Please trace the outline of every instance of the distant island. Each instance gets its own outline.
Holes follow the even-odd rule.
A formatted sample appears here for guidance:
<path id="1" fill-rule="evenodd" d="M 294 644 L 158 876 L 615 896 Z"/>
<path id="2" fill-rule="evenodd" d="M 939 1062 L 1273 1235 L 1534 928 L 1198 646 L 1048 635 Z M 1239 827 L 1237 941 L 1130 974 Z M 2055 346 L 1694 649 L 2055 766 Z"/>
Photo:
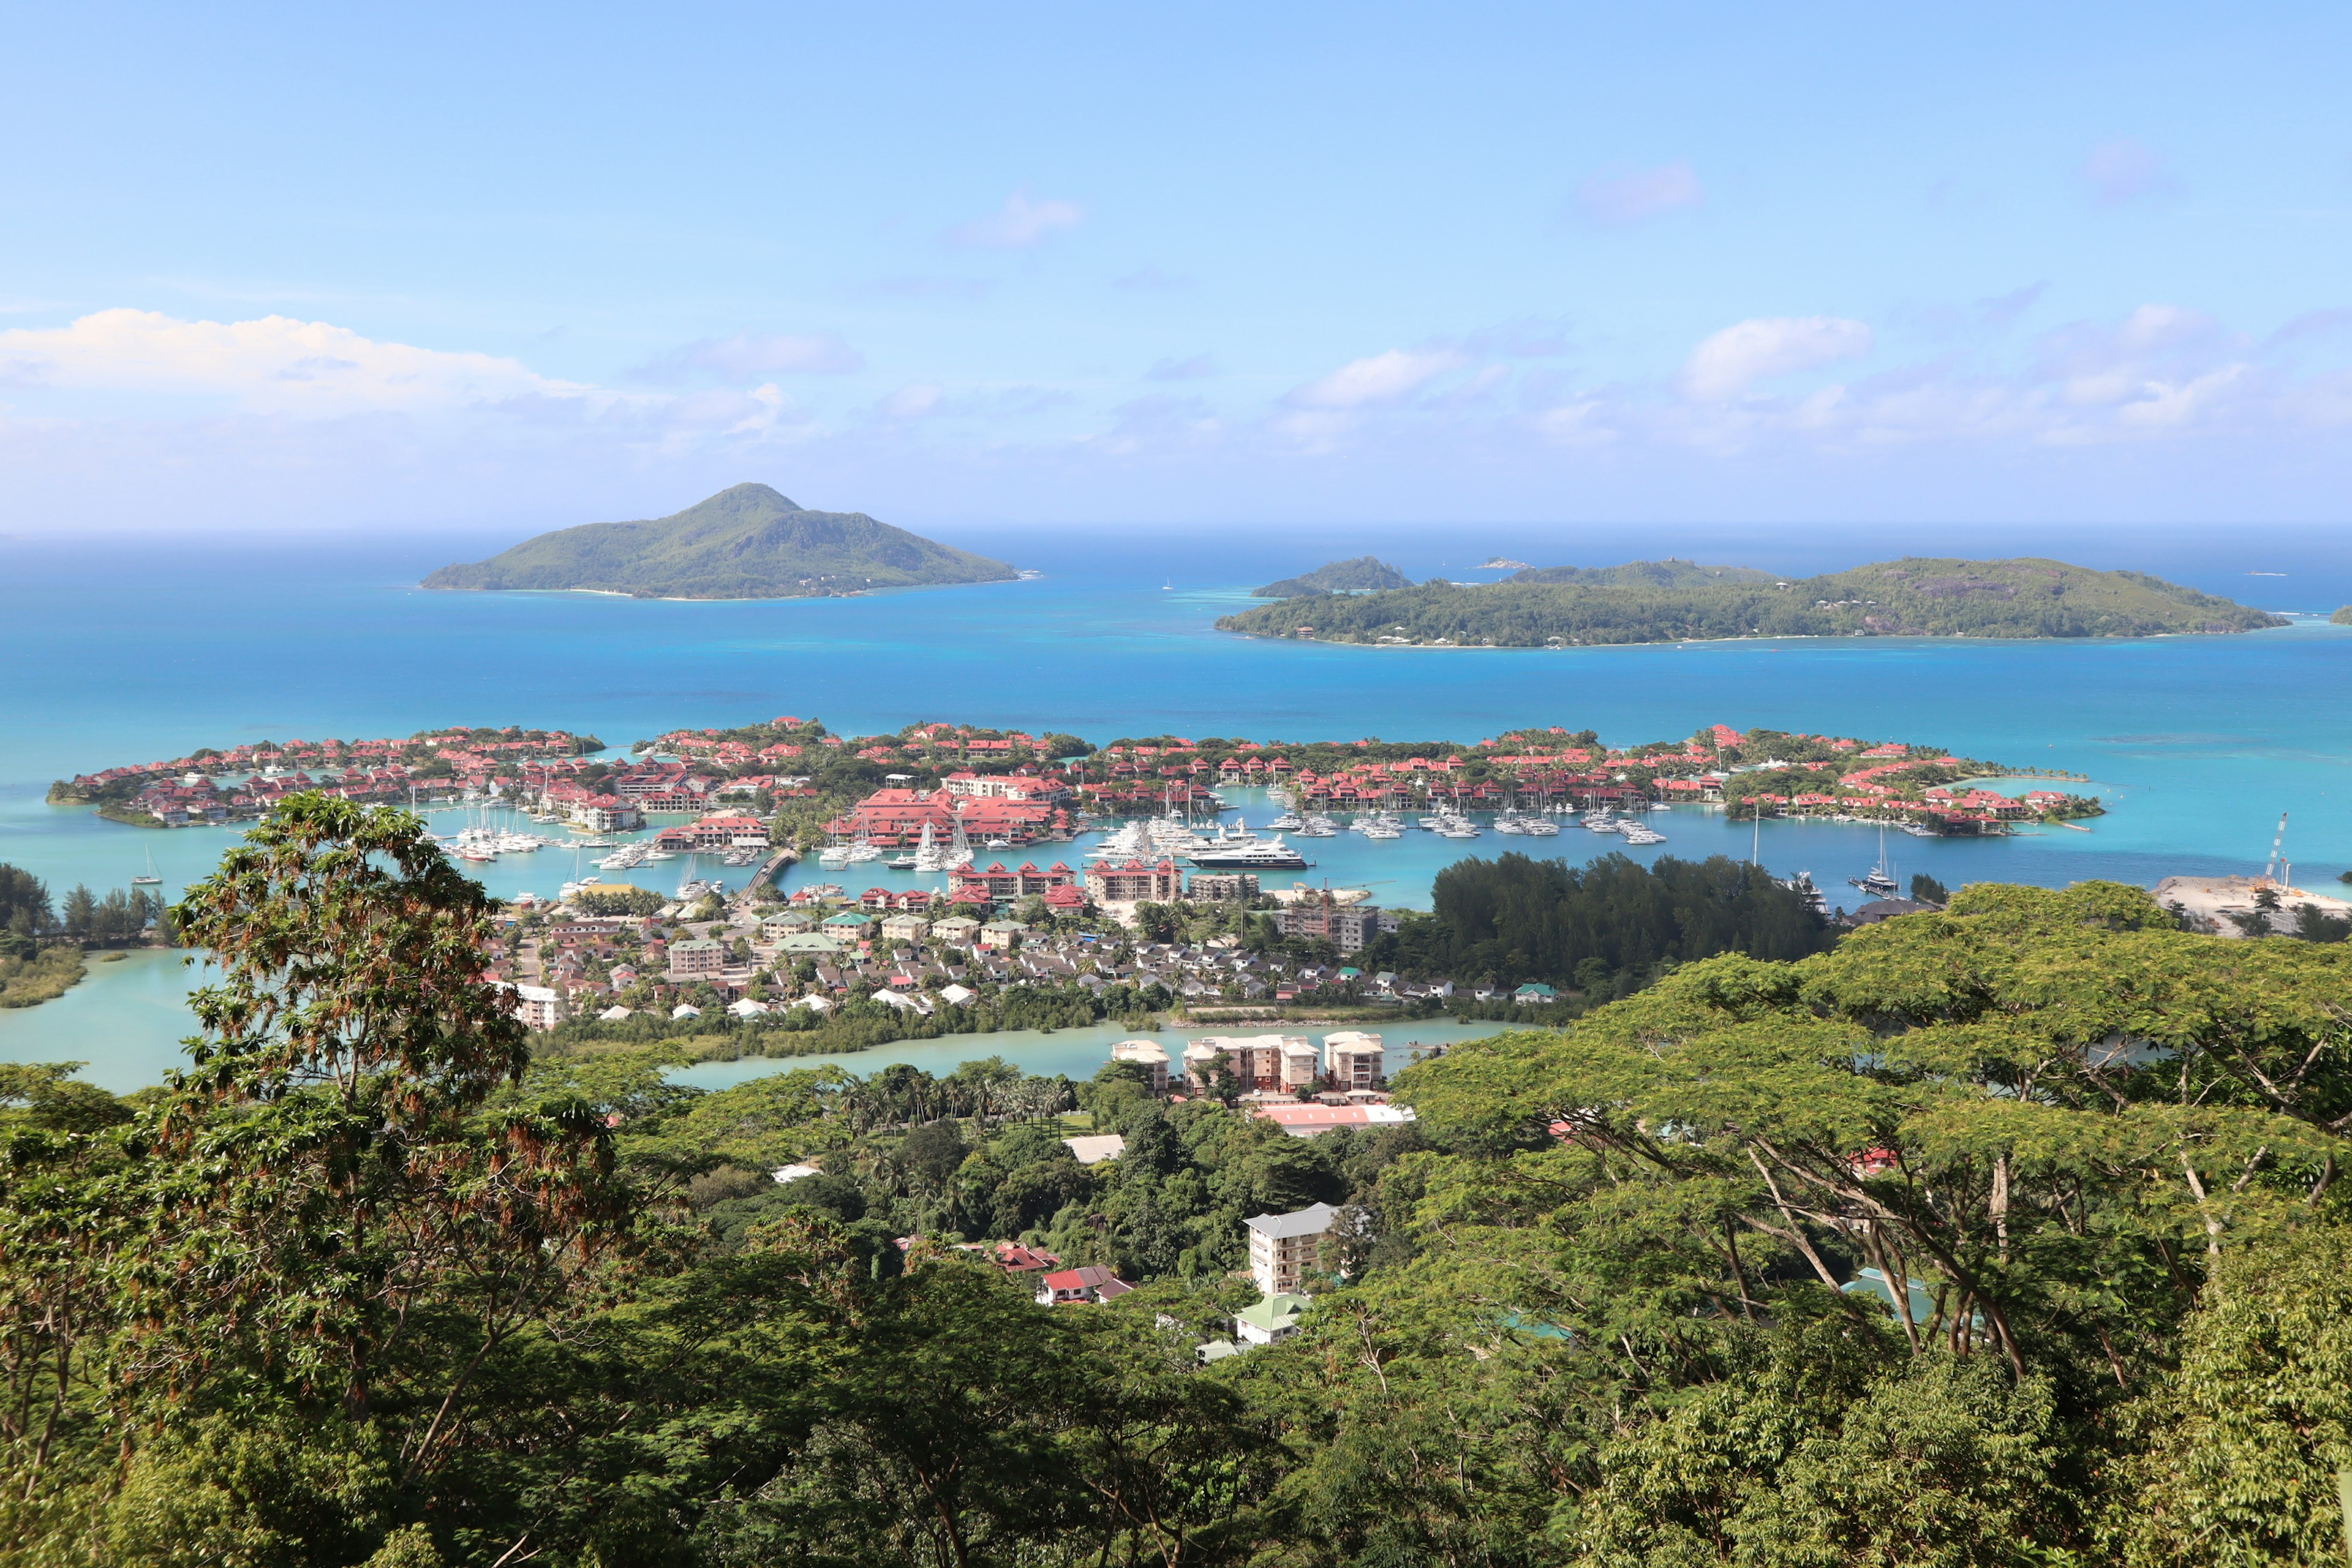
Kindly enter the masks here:
<path id="1" fill-rule="evenodd" d="M 2330 624 L 2352 626 L 2352 605 L 2341 607 L 2330 616 Z"/>
<path id="2" fill-rule="evenodd" d="M 482 563 L 447 565 L 424 579 L 424 588 L 458 591 L 585 590 L 651 598 L 735 599 L 831 596 L 888 588 L 1007 581 L 1020 575 L 1010 564 L 939 543 L 859 513 L 809 511 L 766 484 L 746 483 L 728 489 L 683 511 L 655 521 L 589 524 L 542 533 Z"/>
<path id="3" fill-rule="evenodd" d="M 1321 597 L 1262 606 L 1219 619 L 1218 628 L 1243 634 L 1395 646 L 1536 647 L 1748 637 L 1868 636 L 2032 638 L 2229 634 L 2287 625 L 2286 618 L 2134 571 L 2103 572 L 2040 558 L 1997 561 L 1906 558 L 1814 577 L 1791 579 L 1748 568 L 1704 566 L 1672 561 L 1597 568 L 1561 567 L 1526 571 L 1492 584 L 1457 584 L 1441 581 L 1353 597 Z"/>
<path id="4" fill-rule="evenodd" d="M 1312 572 L 1263 586 L 1254 591 L 1253 597 L 1285 599 L 1335 594 L 1376 592 L 1411 588 L 1412 581 L 1392 566 L 1370 555 L 1354 559 L 1330 563 Z"/>

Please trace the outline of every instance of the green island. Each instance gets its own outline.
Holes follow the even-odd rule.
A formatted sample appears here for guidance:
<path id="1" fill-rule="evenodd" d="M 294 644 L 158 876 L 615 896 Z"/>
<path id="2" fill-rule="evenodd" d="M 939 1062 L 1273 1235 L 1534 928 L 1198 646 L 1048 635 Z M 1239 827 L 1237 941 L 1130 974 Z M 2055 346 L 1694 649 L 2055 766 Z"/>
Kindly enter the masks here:
<path id="1" fill-rule="evenodd" d="M 0 1405 L 0 1553 L 11 1561 L 447 1568 L 457 1563 L 1183 1564 L 1191 1568 L 1624 1568 L 2326 1563 L 2344 1550 L 2337 1470 L 2352 1440 L 2352 1142 L 2342 1016 L 2352 944 L 2192 933 L 2137 888 L 1974 886 L 1816 951 L 1706 957 L 1552 1027 L 1507 1029 L 1408 1066 L 1323 1131 L 1221 1067 L 1162 1075 L 1148 1040 L 1079 1081 L 975 1058 L 950 1072 L 789 1070 L 708 1093 L 669 1080 L 667 1047 L 535 1043 L 478 959 L 498 910 L 402 814 L 308 793 L 273 813 L 181 905 L 186 940 L 217 956 L 218 980 L 196 998 L 202 1068 L 127 1097 L 75 1079 L 71 1063 L 0 1066 L 0 1352 L 19 1375 Z"/>
<path id="2" fill-rule="evenodd" d="M 1407 588 L 1412 585 L 1411 579 L 1388 563 L 1368 555 L 1352 560 L 1330 563 L 1312 572 L 1260 587 L 1252 595 L 1265 598 L 1289 598 L 1337 593 L 1359 593 Z"/>
<path id="3" fill-rule="evenodd" d="M 445 566 L 423 580 L 425 589 L 479 591 L 590 591 L 648 598 L 726 599 L 830 596 L 888 588 L 1009 581 L 1020 575 L 1011 565 L 930 541 L 864 515 L 808 510 L 763 483 L 734 486 L 679 512 L 654 521 L 586 524 L 540 534 L 482 563 Z"/>
<path id="4" fill-rule="evenodd" d="M 1879 636 L 2030 638 L 2231 634 L 2287 625 L 2285 618 L 2139 573 L 2098 571 L 2049 560 L 1977 561 L 1906 558 L 1810 578 L 1786 579 L 1743 568 L 1704 567 L 1686 563 L 1635 563 L 1613 568 L 1535 568 L 1491 584 L 1430 583 L 1361 595 L 1297 598 L 1222 617 L 1218 628 L 1250 635 L 1384 646 L 1545 647 L 1750 637 Z"/>
<path id="5" fill-rule="evenodd" d="M 2331 624 L 2338 625 L 2352 626 L 2352 605 L 2340 606 L 2330 617 Z"/>

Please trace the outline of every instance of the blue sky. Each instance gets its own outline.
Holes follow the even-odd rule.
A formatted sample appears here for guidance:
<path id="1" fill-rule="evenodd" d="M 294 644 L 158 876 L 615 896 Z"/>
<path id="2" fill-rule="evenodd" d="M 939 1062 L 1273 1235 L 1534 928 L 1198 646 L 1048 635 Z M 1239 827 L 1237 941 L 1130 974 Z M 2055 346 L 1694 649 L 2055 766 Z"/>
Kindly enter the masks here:
<path id="1" fill-rule="evenodd" d="M 2339 75 L 2352 31 L 2344 7 L 1958 6 L 1930 16 L 1880 6 L 948 8 L 11 7 L 0 196 L 0 531 L 539 527 L 667 511 L 739 479 L 917 527 L 1299 529 L 1455 522 L 1830 525 L 1948 539 L 1973 525 L 2336 524 L 2352 476 L 2352 116 Z"/>

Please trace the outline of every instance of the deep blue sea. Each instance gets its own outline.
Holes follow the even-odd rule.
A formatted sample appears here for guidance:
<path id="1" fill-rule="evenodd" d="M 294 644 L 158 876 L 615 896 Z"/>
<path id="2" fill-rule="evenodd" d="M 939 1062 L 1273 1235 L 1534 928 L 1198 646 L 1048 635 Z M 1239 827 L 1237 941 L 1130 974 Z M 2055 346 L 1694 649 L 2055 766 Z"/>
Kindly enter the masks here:
<path id="1" fill-rule="evenodd" d="M 152 853 L 168 891 L 204 873 L 231 838 L 229 829 L 139 831 L 41 801 L 53 777 L 246 740 L 396 735 L 450 722 L 567 726 L 619 745 L 680 725 L 724 725 L 793 712 L 852 732 L 939 718 L 1080 733 L 1474 740 L 1527 723 L 1596 729 L 1612 742 L 1679 737 L 1714 721 L 1936 742 L 1969 755 L 2090 774 L 2111 808 L 2084 833 L 2052 829 L 1997 841 L 1895 839 L 1900 873 L 2044 883 L 2260 869 L 2283 811 L 2296 881 L 2316 888 L 2352 864 L 2352 631 L 2314 619 L 2250 637 L 2110 642 L 1757 641 L 1560 651 L 1360 649 L 1249 640 L 1211 629 L 1255 584 L 1348 552 L 1267 534 L 1247 538 L 953 538 L 1046 572 L 1037 581 L 819 601 L 666 604 L 579 595 L 425 595 L 412 586 L 425 571 L 512 542 L 432 538 L 367 542 L 0 543 L 0 857 L 64 887 L 123 887 Z M 80 1059 L 99 1081 L 131 1088 L 173 1064 L 186 977 L 174 963 L 144 956 L 100 966 L 64 1001 L 0 1014 L 0 1059 Z M 2352 598 L 2352 553 L 2335 534 L 2261 541 L 2222 531 L 2148 540 L 1997 541 L 1999 551 L 2137 566 L 2267 607 L 2322 614 Z M 1572 830 L 1551 841 L 1322 840 L 1313 874 L 1412 907 L 1448 858 L 1515 847 L 1583 858 L 1623 845 Z M 1743 552 L 1735 539 L 1528 541 L 1481 534 L 1471 548 L 1591 563 L 1678 552 L 1809 572 L 1898 552 L 1847 540 Z M 1832 890 L 1877 858 L 1875 832 L 1830 824 L 1765 824 L 1759 854 L 1777 873 L 1808 869 Z M 1410 573 L 1480 576 L 1445 531 L 1403 530 L 1372 542 Z M 1659 854 L 1748 853 L 1750 831 L 1696 810 L 1674 811 Z M 573 874 L 570 857 L 549 851 L 502 860 L 485 879 L 494 892 L 546 891 Z M 1997 552 L 1958 538 L 1935 542 L 1939 552 Z"/>

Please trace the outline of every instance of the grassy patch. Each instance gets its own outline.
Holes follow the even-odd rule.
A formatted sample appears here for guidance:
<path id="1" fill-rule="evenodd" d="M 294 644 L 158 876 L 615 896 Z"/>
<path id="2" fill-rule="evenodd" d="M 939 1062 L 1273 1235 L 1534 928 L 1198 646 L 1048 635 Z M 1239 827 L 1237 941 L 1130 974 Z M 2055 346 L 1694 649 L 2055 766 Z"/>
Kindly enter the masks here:
<path id="1" fill-rule="evenodd" d="M 86 968 L 79 947 L 68 943 L 43 948 L 31 959 L 0 958 L 0 1006 L 17 1007 L 33 1005 L 59 997 L 83 976 Z"/>

